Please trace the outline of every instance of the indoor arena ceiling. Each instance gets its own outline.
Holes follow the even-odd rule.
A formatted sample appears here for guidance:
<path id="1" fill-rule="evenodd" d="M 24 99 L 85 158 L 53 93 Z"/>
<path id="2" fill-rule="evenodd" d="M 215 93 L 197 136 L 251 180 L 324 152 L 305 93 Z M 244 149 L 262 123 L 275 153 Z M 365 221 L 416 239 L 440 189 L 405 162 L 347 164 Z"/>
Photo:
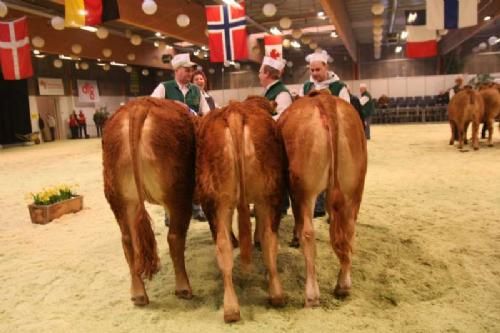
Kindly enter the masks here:
<path id="1" fill-rule="evenodd" d="M 248 33 L 253 34 L 268 32 L 271 27 L 279 27 L 279 20 L 283 17 L 289 17 L 292 22 L 292 28 L 307 29 L 303 36 L 309 38 L 308 45 L 312 42 L 331 53 L 348 55 L 356 62 L 364 44 L 373 44 L 373 15 L 370 9 L 375 1 L 369 0 L 342 1 L 338 0 L 246 0 L 246 5 Z M 159 40 L 155 33 L 160 32 L 166 43 L 174 45 L 179 50 L 192 51 L 208 43 L 204 10 L 204 5 L 223 3 L 222 0 L 157 0 L 158 10 L 155 15 L 150 16 L 143 13 L 140 6 L 141 0 L 118 0 L 120 11 L 120 20 L 104 23 L 114 37 L 113 43 L 122 46 L 117 61 L 125 61 L 126 54 L 132 52 L 148 52 L 147 55 L 137 57 L 136 64 L 168 68 L 161 60 L 161 53 L 154 51 L 153 42 Z M 452 31 L 441 39 L 440 48 L 442 54 L 447 53 L 475 35 L 483 34 L 487 31 L 497 31 L 500 20 L 500 1 L 490 0 L 481 0 L 479 4 L 479 26 Z M 399 34 L 405 27 L 404 10 L 425 8 L 425 0 L 382 0 L 385 9 L 382 15 L 384 36 L 382 43 L 385 47 L 401 42 L 396 34 L 396 40 L 388 40 L 388 33 Z M 11 16 L 24 12 L 28 16 L 37 16 L 48 22 L 51 16 L 64 16 L 64 0 L 2 0 L 12 8 Z M 46 40 L 54 39 L 50 49 L 41 50 L 50 53 L 61 53 L 62 46 L 57 48 L 54 43 L 58 42 L 67 47 L 68 39 L 73 41 L 79 38 L 85 33 L 74 29 L 64 29 L 75 32 L 72 39 L 67 31 L 62 37 L 61 32 L 55 31 L 47 23 L 47 29 L 43 29 Z M 138 48 L 128 43 L 126 35 L 127 30 L 140 35 L 145 42 Z M 175 24 L 178 14 L 187 14 L 190 18 L 190 24 L 184 29 Z M 262 8 L 267 3 L 273 3 L 277 8 L 276 14 L 271 17 L 264 16 Z M 98 46 L 84 49 L 81 57 L 96 58 L 100 56 L 94 49 Z M 312 48 L 303 45 L 300 51 L 294 50 L 294 52 L 310 53 Z M 483 22 L 483 17 L 488 15 L 493 18 L 488 22 Z M 318 12 L 323 12 L 325 17 L 318 17 Z M 177 42 L 189 42 L 181 46 Z"/>

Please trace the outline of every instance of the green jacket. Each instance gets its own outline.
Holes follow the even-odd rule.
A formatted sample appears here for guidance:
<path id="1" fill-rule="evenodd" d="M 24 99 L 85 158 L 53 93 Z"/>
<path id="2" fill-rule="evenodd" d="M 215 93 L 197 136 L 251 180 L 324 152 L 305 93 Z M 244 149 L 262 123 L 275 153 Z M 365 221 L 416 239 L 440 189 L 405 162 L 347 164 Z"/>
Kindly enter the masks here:
<path id="1" fill-rule="evenodd" d="M 372 115 L 375 109 L 375 105 L 374 101 L 371 96 L 368 92 L 364 92 L 361 96 L 362 97 L 368 97 L 369 99 L 362 107 L 362 113 L 363 119 Z"/>
<path id="2" fill-rule="evenodd" d="M 165 98 L 167 99 L 176 100 L 184 103 L 197 113 L 199 113 L 200 109 L 200 104 L 201 94 L 199 88 L 193 84 L 188 84 L 188 91 L 185 97 L 177 84 L 176 80 L 170 80 L 162 83 L 164 87 L 165 91 Z"/>
<path id="3" fill-rule="evenodd" d="M 289 91 L 286 87 L 281 81 L 277 81 L 265 92 L 265 96 L 268 100 L 273 101 L 274 101 L 279 94 L 283 92 L 287 92 L 291 97 L 291 95 Z"/>

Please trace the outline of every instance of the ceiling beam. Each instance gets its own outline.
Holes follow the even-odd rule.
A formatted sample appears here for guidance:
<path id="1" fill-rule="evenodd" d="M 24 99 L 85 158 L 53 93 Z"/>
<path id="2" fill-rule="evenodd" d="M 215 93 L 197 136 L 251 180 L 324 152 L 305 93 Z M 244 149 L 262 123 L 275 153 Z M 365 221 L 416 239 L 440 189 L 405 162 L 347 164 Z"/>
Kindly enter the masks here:
<path id="1" fill-rule="evenodd" d="M 194 2 L 188 1 L 157 1 L 158 9 L 154 15 L 146 15 L 141 8 L 142 1 L 117 0 L 120 14 L 120 19 L 116 21 L 143 29 L 150 30 L 156 32 L 198 45 L 208 45 L 208 38 L 205 34 L 206 24 L 205 10 L 203 6 Z M 179 27 L 176 23 L 176 17 L 181 14 L 189 15 L 190 23 L 186 28 Z M 53 2 L 64 5 L 64 0 L 52 0 Z"/>
<path id="2" fill-rule="evenodd" d="M 332 23 L 335 26 L 337 33 L 348 51 L 353 61 L 357 63 L 357 44 L 354 35 L 351 22 L 345 5 L 345 1 L 337 0 L 320 0 L 321 4 L 325 12 L 326 12 Z"/>
<path id="3" fill-rule="evenodd" d="M 494 24 L 500 25 L 500 2 L 496 1 L 491 2 L 485 8 L 481 8 L 481 10 L 478 14 L 478 25 L 466 28 L 451 30 L 448 34 L 443 37 L 439 43 L 439 51 L 441 55 L 445 55 L 452 51 L 469 39 L 484 29 L 489 27 Z M 485 16 L 489 14 L 492 18 L 488 21 L 483 21 L 483 16 Z"/>

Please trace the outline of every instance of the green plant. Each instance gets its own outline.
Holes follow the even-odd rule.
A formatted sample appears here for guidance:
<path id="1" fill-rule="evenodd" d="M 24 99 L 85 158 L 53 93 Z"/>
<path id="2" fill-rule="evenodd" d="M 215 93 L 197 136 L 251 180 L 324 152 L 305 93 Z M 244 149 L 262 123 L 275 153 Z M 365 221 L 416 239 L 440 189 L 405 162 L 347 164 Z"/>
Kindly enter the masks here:
<path id="1" fill-rule="evenodd" d="M 27 196 L 31 202 L 31 199 L 35 205 L 49 205 L 65 200 L 69 199 L 76 196 L 75 188 L 79 186 L 76 184 L 71 185 L 65 184 L 60 185 L 48 188 L 43 188 L 41 192 L 29 193 Z"/>

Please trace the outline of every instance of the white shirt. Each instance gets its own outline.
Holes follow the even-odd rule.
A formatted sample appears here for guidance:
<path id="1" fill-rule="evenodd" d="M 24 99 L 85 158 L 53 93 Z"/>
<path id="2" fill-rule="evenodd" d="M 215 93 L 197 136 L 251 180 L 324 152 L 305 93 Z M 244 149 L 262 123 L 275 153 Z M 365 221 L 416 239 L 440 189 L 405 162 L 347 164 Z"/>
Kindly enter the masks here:
<path id="1" fill-rule="evenodd" d="M 340 80 L 338 76 L 333 72 L 328 72 L 328 77 L 326 80 L 319 82 L 315 81 L 312 77 L 310 77 L 310 81 L 314 83 L 314 89 L 317 90 L 328 89 L 330 83 L 332 83 Z M 348 91 L 346 87 L 343 87 L 340 92 L 338 97 L 343 99 L 349 103 L 350 103 L 350 96 Z M 302 88 L 299 93 L 299 96 L 304 96 Z"/>
<path id="2" fill-rule="evenodd" d="M 278 120 L 281 115 L 285 109 L 286 109 L 291 105 L 293 101 L 291 97 L 290 93 L 283 91 L 276 96 L 275 101 L 277 104 L 276 110 L 276 115 L 272 116 L 274 120 Z M 275 80 L 266 87 L 264 91 L 264 96 L 267 92 L 277 81 L 279 80 Z"/>
<path id="3" fill-rule="evenodd" d="M 164 86 L 161 82 L 154 90 L 152 94 L 151 93 L 151 97 L 161 98 L 165 99 L 165 91 Z M 208 104 L 202 94 L 200 94 L 200 111 L 202 115 L 204 115 L 211 111 L 209 107 Z M 180 84 L 176 79 L 176 84 L 177 84 L 184 97 L 185 97 L 189 89 L 189 83 L 185 85 Z"/>
<path id="4" fill-rule="evenodd" d="M 206 98 L 208 98 L 212 97 L 213 100 L 213 97 L 208 94 L 205 90 L 202 90 L 200 89 L 202 96 L 205 100 L 206 102 Z M 214 102 L 215 108 L 220 108 L 220 107 L 216 102 L 214 98 Z M 208 106 L 208 103 L 207 104 Z"/>
<path id="5" fill-rule="evenodd" d="M 48 115 L 47 118 L 48 126 L 50 127 L 54 127 L 56 126 L 56 122 L 55 118 L 51 115 Z"/>
<path id="6" fill-rule="evenodd" d="M 359 100 L 361 105 L 363 106 L 370 100 L 368 96 L 362 96 Z"/>

